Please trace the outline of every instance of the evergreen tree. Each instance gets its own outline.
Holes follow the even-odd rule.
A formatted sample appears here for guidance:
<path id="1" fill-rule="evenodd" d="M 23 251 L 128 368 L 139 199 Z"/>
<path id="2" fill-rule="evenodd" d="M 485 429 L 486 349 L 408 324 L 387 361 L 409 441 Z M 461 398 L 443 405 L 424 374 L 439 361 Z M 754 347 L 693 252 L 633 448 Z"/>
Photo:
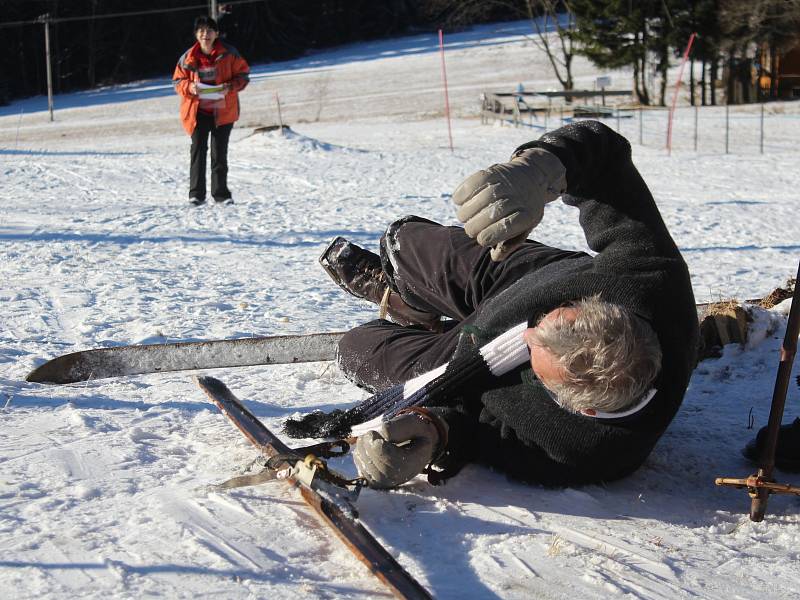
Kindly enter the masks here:
<path id="1" fill-rule="evenodd" d="M 710 92 L 710 104 L 716 104 L 716 84 L 720 54 L 721 34 L 720 28 L 718 0 L 683 0 L 677 12 L 673 14 L 675 25 L 672 36 L 675 54 L 679 55 L 692 33 L 697 34 L 693 44 L 690 59 L 691 103 L 695 105 L 694 62 L 698 59 L 701 63 L 700 92 L 702 105 L 708 105 Z"/>
<path id="2" fill-rule="evenodd" d="M 576 28 L 573 32 L 574 39 L 580 46 L 578 52 L 588 58 L 598 67 L 614 69 L 630 66 L 633 70 L 634 90 L 640 103 L 648 105 L 651 100 L 647 78 L 648 72 L 648 50 L 652 45 L 648 23 L 648 17 L 653 11 L 654 0 L 635 2 L 627 0 L 572 0 L 571 4 L 576 18 Z"/>

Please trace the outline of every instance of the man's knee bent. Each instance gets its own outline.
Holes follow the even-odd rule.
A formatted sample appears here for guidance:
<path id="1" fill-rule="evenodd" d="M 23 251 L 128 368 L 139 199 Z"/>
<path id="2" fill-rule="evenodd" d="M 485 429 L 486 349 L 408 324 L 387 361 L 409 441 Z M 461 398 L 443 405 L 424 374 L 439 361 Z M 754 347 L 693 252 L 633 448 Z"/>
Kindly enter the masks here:
<path id="1" fill-rule="evenodd" d="M 401 228 L 405 234 L 414 235 L 414 230 L 420 226 L 425 228 L 434 227 L 443 227 L 442 225 L 433 221 L 414 215 L 408 215 L 393 222 L 389 225 L 380 240 L 380 252 L 382 267 L 383 271 L 389 276 L 389 280 L 393 282 L 396 271 L 402 270 L 402 256 L 398 251 L 402 247 L 399 237 Z"/>
<path id="2" fill-rule="evenodd" d="M 358 386 L 374 392 L 388 387 L 389 382 L 376 362 L 376 356 L 379 352 L 384 339 L 392 329 L 398 326 L 386 320 L 378 319 L 351 329 L 343 335 L 338 344 L 336 360 L 339 368 L 346 377 Z"/>

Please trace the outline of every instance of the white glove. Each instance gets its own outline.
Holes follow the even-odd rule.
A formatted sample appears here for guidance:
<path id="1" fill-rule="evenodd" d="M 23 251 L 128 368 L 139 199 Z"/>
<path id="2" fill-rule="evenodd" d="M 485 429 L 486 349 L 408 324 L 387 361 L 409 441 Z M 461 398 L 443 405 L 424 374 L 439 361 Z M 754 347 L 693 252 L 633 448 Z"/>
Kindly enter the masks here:
<path id="1" fill-rule="evenodd" d="M 411 479 L 424 470 L 435 459 L 434 455 L 442 444 L 441 435 L 446 436 L 447 425 L 442 419 L 423 409 L 418 412 L 408 412 L 400 414 L 383 424 L 379 431 L 369 431 L 359 437 L 353 452 L 354 461 L 360 475 L 368 481 L 370 487 L 381 489 L 396 487 Z"/>
<path id="2" fill-rule="evenodd" d="M 492 247 L 491 258 L 496 261 L 502 260 L 524 241 L 532 230 L 542 220 L 545 204 L 558 198 L 566 189 L 565 168 L 557 157 L 548 151 L 538 148 L 532 148 L 522 152 L 506 163 L 496 164 L 473 174 L 463 181 L 454 192 L 452 199 L 457 208 L 457 217 L 465 226 L 466 233 L 484 247 Z"/>

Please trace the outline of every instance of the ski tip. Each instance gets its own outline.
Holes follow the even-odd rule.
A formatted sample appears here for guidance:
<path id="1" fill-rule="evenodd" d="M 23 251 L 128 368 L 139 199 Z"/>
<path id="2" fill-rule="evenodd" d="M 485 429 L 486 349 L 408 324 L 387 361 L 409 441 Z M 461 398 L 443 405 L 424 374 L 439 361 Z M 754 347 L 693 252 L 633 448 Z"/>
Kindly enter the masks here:
<path id="1" fill-rule="evenodd" d="M 209 376 L 196 375 L 192 377 L 200 388 L 213 398 L 221 396 L 230 395 L 230 391 L 224 383 L 220 380 Z"/>
<path id="2" fill-rule="evenodd" d="M 197 384 L 202 387 L 206 387 L 223 385 L 220 380 L 210 376 L 194 375 L 193 378 Z"/>
<path id="3" fill-rule="evenodd" d="M 68 376 L 54 359 L 44 363 L 29 372 L 25 378 L 25 382 L 48 384 L 60 384 L 75 383 L 78 379 Z"/>
<path id="4" fill-rule="evenodd" d="M 47 361 L 35 368 L 26 376 L 25 381 L 34 383 L 53 384 L 65 384 L 82 382 L 117 375 L 115 374 L 104 374 L 98 371 L 96 363 L 92 359 L 92 351 L 78 351 L 55 357 Z"/>

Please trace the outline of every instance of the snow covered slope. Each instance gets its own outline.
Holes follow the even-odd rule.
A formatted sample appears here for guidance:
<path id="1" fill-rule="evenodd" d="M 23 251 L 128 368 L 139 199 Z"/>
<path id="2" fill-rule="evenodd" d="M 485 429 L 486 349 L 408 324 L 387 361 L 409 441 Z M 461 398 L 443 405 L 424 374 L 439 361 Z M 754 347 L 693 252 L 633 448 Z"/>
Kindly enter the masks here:
<path id="1" fill-rule="evenodd" d="M 23 383 L 26 372 L 49 357 L 90 347 L 344 329 L 374 317 L 373 308 L 341 293 L 315 262 L 327 242 L 337 234 L 374 249 L 386 223 L 410 212 L 452 224 L 449 195 L 459 181 L 476 169 L 506 158 L 517 145 L 541 134 L 541 129 L 488 126 L 475 119 L 480 89 L 553 83 L 545 61 L 521 34 L 524 24 L 481 28 L 448 38 L 455 151 L 449 152 L 433 35 L 355 46 L 280 65 L 256 66 L 229 152 L 234 206 L 187 206 L 188 140 L 178 125 L 177 103 L 166 80 L 58 97 L 55 123 L 49 123 L 40 98 L 0 108 L 0 408 L 0 596 L 6 598 L 133 598 L 146 597 L 299 598 L 386 597 L 380 585 L 315 519 L 297 495 L 277 483 L 220 493 L 207 487 L 240 472 L 256 455 L 185 374 L 164 374 L 53 387 Z M 778 310 L 761 314 L 749 347 L 727 347 L 722 358 L 704 362 L 695 373 L 682 410 L 643 468 L 628 479 L 605 486 L 553 490 L 515 483 L 482 467 L 471 467 L 440 489 L 418 480 L 392 493 L 365 491 L 358 503 L 364 523 L 437 598 L 792 598 L 800 594 L 800 500 L 773 496 L 766 521 L 755 525 L 745 517 L 750 503 L 745 492 L 714 488 L 713 478 L 751 473 L 738 451 L 756 432 L 747 428 L 751 409 L 755 428 L 765 425 L 786 317 Z M 745 120 L 736 153 L 694 152 L 686 142 L 672 153 L 638 143 L 638 123 L 624 118 L 619 127 L 634 143 L 634 157 L 691 269 L 697 300 L 760 295 L 795 275 L 800 248 L 797 183 L 800 110 L 792 103 L 769 106 L 767 153 L 757 154 L 758 119 Z M 271 428 L 304 411 L 350 405 L 364 396 L 328 363 L 215 371 Z M 575 210 L 554 202 L 535 236 L 545 243 L 584 248 Z M 276 91 L 291 133 L 254 133 L 254 127 L 274 124 Z M 800 414 L 798 388 L 791 386 L 785 420 Z M 585 84 L 596 74 L 579 60 L 576 74 Z"/>

